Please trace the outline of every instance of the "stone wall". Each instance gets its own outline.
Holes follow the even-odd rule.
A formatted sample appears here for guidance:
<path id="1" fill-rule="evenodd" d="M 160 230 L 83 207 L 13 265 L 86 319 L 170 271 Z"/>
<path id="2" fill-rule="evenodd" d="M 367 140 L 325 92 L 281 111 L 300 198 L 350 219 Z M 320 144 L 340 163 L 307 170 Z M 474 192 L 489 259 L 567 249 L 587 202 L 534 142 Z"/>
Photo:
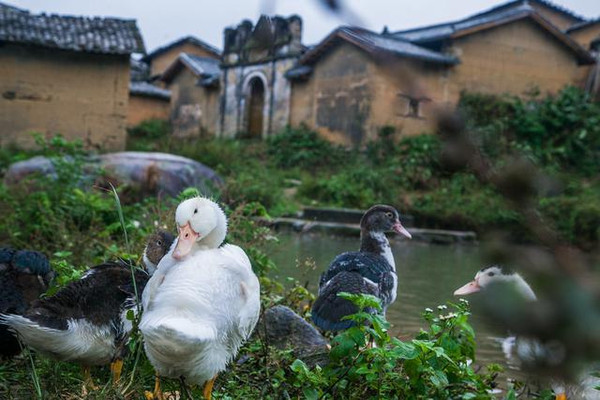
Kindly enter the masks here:
<path id="1" fill-rule="evenodd" d="M 60 133 L 68 139 L 80 138 L 86 147 L 116 150 L 124 149 L 126 137 L 125 129 L 127 117 L 129 90 L 129 55 L 119 56 L 81 53 L 5 44 L 0 49 L 0 145 L 12 143 L 27 147 L 33 145 L 33 139 L 28 133 L 34 131 L 50 136 Z"/>
<path id="2" fill-rule="evenodd" d="M 455 40 L 450 50 L 462 60 L 452 71 L 449 77 L 449 100 L 455 102 L 462 90 L 490 93 L 511 93 L 517 95 L 522 95 L 538 87 L 542 94 L 558 92 L 566 85 L 578 83 L 581 78 L 582 69 L 578 64 L 575 56 L 570 49 L 549 33 L 530 20 L 525 19 L 487 30 Z"/>
<path id="3" fill-rule="evenodd" d="M 129 100 L 129 108 L 127 120 L 127 127 L 133 127 L 146 120 L 154 119 L 169 120 L 170 108 L 169 100 L 155 97 L 136 95 L 130 95 Z"/>
<path id="4" fill-rule="evenodd" d="M 281 131 L 290 122 L 290 109 L 291 83 L 283 74 L 293 66 L 303 50 L 301 42 L 302 20 L 296 16 L 285 18 L 277 16 L 273 17 L 261 16 L 255 27 L 248 19 L 241 22 L 237 27 L 224 29 L 224 46 L 221 85 L 219 136 L 234 137 L 239 134 L 246 134 L 263 138 Z M 261 109 L 253 109 L 258 104 Z M 258 100 L 256 93 L 261 93 Z M 255 128 L 257 132 L 250 132 Z"/>
<path id="5" fill-rule="evenodd" d="M 174 136 L 183 137 L 190 137 L 211 136 L 215 134 L 218 122 L 219 100 L 219 92 L 218 88 L 208 88 L 200 86 L 196 84 L 198 79 L 188 68 L 183 68 L 168 86 L 171 91 L 171 103 L 170 118 Z"/>

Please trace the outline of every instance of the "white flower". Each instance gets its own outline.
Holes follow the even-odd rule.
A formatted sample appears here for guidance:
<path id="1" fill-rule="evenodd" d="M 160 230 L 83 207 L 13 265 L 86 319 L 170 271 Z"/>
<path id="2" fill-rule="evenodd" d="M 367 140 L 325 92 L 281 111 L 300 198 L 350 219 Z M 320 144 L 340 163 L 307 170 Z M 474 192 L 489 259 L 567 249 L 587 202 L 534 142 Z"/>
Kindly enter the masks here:
<path id="1" fill-rule="evenodd" d="M 132 222 L 133 226 L 137 229 L 138 228 L 142 225 L 141 224 L 139 221 L 135 220 L 133 221 Z"/>
<path id="2" fill-rule="evenodd" d="M 436 308 L 441 311 L 447 309 L 447 306 L 445 305 L 440 305 Z"/>
<path id="3" fill-rule="evenodd" d="M 425 312 L 430 313 L 431 313 L 434 311 L 430 308 L 425 308 Z"/>

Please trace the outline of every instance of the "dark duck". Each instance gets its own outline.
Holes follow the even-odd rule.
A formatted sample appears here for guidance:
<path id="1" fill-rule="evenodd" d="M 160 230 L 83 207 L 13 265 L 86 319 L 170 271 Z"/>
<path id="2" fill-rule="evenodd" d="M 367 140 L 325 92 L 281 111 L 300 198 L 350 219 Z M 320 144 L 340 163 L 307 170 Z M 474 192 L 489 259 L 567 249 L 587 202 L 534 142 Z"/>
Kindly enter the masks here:
<path id="1" fill-rule="evenodd" d="M 130 266 L 122 261 L 105 263 L 91 268 L 78 280 L 69 283 L 52 296 L 37 301 L 22 315 L 6 314 L 2 316 L 3 322 L 16 332 L 23 343 L 41 353 L 58 360 L 78 363 L 83 367 L 85 387 L 94 387 L 90 374 L 90 366 L 111 364 L 114 383 L 120 379 L 123 351 L 133 324 L 126 317 L 128 310 L 137 311 L 136 293 L 140 298 L 150 274 L 141 269 L 134 269 L 135 287 Z M 144 253 L 144 259 L 150 263 L 150 270 L 159 263 L 160 259 L 167 253 L 174 239 L 173 235 L 160 231 L 149 237 Z"/>
<path id="2" fill-rule="evenodd" d="M 365 212 L 360 222 L 361 232 L 361 245 L 359 251 L 341 253 L 335 258 L 320 278 L 318 296 L 312 308 L 312 318 L 314 323 L 324 331 L 337 331 L 346 329 L 352 326 L 354 322 L 342 318 L 358 311 L 356 306 L 349 301 L 338 296 L 342 292 L 354 294 L 369 294 L 380 298 L 384 315 L 388 306 L 395 301 L 397 290 L 397 277 L 394 259 L 385 232 L 395 232 L 411 239 L 410 233 L 401 225 L 398 211 L 393 207 L 386 205 L 375 205 Z"/>
<path id="3" fill-rule="evenodd" d="M 0 313 L 23 314 L 27 309 L 40 295 L 46 291 L 53 275 L 48 259 L 41 252 L 26 250 L 16 250 L 12 248 L 0 248 Z M 12 357 L 20 353 L 21 348 L 15 334 L 7 329 L 6 324 L 0 324 L 0 358 Z"/>

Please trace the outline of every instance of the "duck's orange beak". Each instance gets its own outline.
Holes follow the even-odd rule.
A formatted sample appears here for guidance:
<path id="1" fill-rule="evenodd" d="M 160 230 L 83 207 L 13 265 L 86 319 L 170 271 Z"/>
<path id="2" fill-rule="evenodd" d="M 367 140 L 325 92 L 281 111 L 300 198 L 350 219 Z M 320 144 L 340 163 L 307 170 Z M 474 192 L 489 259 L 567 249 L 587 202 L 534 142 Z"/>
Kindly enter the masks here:
<path id="1" fill-rule="evenodd" d="M 188 223 L 182 227 L 178 227 L 179 234 L 177 240 L 177 244 L 175 249 L 173 253 L 173 259 L 180 260 L 186 256 L 191 250 L 193 245 L 197 239 L 201 235 L 195 232 L 191 227 L 189 223 Z"/>
<path id="2" fill-rule="evenodd" d="M 455 296 L 467 295 L 473 293 L 478 292 L 481 290 L 481 286 L 478 284 L 477 280 L 473 280 L 456 290 L 454 293 Z"/>

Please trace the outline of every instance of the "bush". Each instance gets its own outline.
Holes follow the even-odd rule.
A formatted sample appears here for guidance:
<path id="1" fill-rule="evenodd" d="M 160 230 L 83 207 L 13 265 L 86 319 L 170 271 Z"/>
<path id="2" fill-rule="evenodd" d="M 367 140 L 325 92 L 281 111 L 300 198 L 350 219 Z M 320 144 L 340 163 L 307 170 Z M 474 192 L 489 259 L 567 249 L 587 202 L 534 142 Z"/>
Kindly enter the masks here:
<path id="1" fill-rule="evenodd" d="M 423 315 L 429 326 L 429 330 L 422 330 L 414 340 L 404 341 L 390 337 L 387 332 L 388 323 L 379 315 L 373 315 L 362 311 L 368 307 L 380 309 L 379 300 L 373 296 L 341 294 L 359 306 L 361 311 L 349 318 L 356 321 L 356 326 L 340 333 L 334 339 L 328 362 L 324 367 L 309 368 L 302 360 L 296 360 L 290 368 L 295 372 L 294 386 L 308 399 L 363 399 L 367 398 L 422 399 L 440 399 L 461 398 L 494 399 L 490 391 L 494 386 L 495 373 L 501 369 L 497 366 L 489 366 L 487 374 L 479 375 L 473 371 L 468 360 L 473 360 L 475 356 L 474 332 L 467 320 L 469 315 L 468 304 L 464 300 L 456 304 L 451 304 L 447 313 L 437 316 L 429 309 Z M 445 311 L 448 306 L 439 306 L 440 311 Z"/>
<path id="2" fill-rule="evenodd" d="M 129 135 L 135 137 L 140 137 L 153 139 L 157 139 L 165 137 L 169 134 L 171 130 L 169 122 L 165 120 L 159 119 L 150 119 L 142 122 L 136 126 L 131 128 L 127 129 Z"/>
<path id="3" fill-rule="evenodd" d="M 295 167 L 313 170 L 321 166 L 334 164 L 341 160 L 342 150 L 336 147 L 326 140 L 322 138 L 314 131 L 310 130 L 305 127 L 299 128 L 288 128 L 281 133 L 267 139 L 268 154 L 274 165 L 278 167 L 289 168 Z"/>
<path id="4" fill-rule="evenodd" d="M 467 116 L 473 131 L 488 154 L 494 158 L 511 152 L 520 152 L 529 155 L 545 167 L 555 170 L 566 169 L 585 176 L 591 176 L 597 173 L 597 167 L 600 163 L 600 104 L 592 102 L 584 92 L 574 87 L 567 87 L 554 96 L 549 96 L 540 100 L 535 98 L 526 100 L 517 97 L 462 93 L 459 107 Z"/>

